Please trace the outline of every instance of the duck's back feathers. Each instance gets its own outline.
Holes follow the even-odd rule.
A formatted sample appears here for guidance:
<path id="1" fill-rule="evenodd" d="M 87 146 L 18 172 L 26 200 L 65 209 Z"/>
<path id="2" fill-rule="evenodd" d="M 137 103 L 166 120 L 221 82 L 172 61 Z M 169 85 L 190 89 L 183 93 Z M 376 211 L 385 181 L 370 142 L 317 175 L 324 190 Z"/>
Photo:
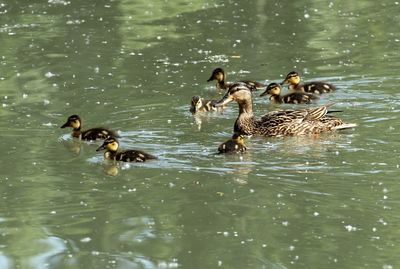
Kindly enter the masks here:
<path id="1" fill-rule="evenodd" d="M 315 82 L 308 82 L 299 84 L 295 89 L 295 90 L 299 90 L 308 93 L 312 93 L 317 94 L 328 93 L 336 90 L 336 88 L 333 84 L 317 81 L 313 81 Z"/>
<path id="2" fill-rule="evenodd" d="M 83 140 L 90 140 L 103 139 L 103 140 L 110 136 L 118 138 L 119 136 L 117 133 L 111 130 L 104 128 L 98 127 L 100 128 L 94 128 L 86 130 L 77 135 L 77 136 L 73 134 L 74 137 L 79 137 Z"/>
<path id="3" fill-rule="evenodd" d="M 143 162 L 147 160 L 153 159 L 157 159 L 157 157 L 155 156 L 140 150 L 124 150 L 126 151 L 122 151 L 115 154 L 112 158 L 113 159 L 117 161 L 132 162 Z"/>
<path id="4" fill-rule="evenodd" d="M 302 104 L 308 104 L 313 102 L 319 98 L 315 95 L 310 93 L 300 92 L 295 91 L 295 92 L 287 94 L 282 97 L 282 101 L 283 103 Z"/>

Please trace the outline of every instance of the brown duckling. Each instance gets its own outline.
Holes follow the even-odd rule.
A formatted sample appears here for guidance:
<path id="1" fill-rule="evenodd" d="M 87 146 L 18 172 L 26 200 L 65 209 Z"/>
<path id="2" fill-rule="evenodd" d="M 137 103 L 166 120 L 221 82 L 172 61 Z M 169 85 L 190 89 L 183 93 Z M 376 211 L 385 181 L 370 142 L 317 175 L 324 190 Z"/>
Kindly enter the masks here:
<path id="1" fill-rule="evenodd" d="M 215 80 L 217 81 L 216 85 L 217 89 L 222 90 L 227 90 L 233 83 L 231 82 L 226 82 L 226 75 L 225 71 L 221 68 L 217 68 L 213 70 L 212 74 L 208 80 L 206 81 L 209 82 Z M 244 83 L 252 90 L 256 90 L 259 88 L 263 88 L 267 85 L 254 81 L 248 80 L 242 80 L 234 83 Z"/>
<path id="2" fill-rule="evenodd" d="M 99 148 L 96 149 L 96 151 L 104 150 L 105 148 L 104 158 L 108 160 L 111 160 L 127 162 L 143 162 L 147 160 L 153 159 L 157 159 L 157 157 L 139 150 L 127 150 L 119 152 L 117 152 L 117 151 L 119 147 L 119 143 L 116 138 L 112 137 L 108 137 Z"/>
<path id="3" fill-rule="evenodd" d="M 319 107 L 293 110 L 278 110 L 269 112 L 260 118 L 256 118 L 253 112 L 252 93 L 247 87 L 241 86 L 230 87 L 224 96 L 214 106 L 226 105 L 235 100 L 239 106 L 239 114 L 234 125 L 234 132 L 245 135 L 255 135 L 271 137 L 306 135 L 310 135 L 319 134 L 323 132 L 330 132 L 342 129 L 353 128 L 358 125 L 351 123 L 347 123 L 339 118 L 328 115 L 328 108 L 333 104 L 327 104 Z"/>
<path id="4" fill-rule="evenodd" d="M 240 134 L 236 133 L 234 133 L 232 137 L 232 138 L 221 144 L 218 148 L 218 150 L 219 154 L 226 153 L 242 153 L 246 151 L 248 149 L 247 148 L 244 143 L 244 136 Z"/>
<path id="5" fill-rule="evenodd" d="M 105 139 L 110 136 L 119 137 L 118 134 L 111 130 L 99 127 L 97 128 L 92 128 L 87 130 L 81 131 L 82 122 L 81 118 L 77 115 L 71 115 L 67 120 L 67 122 L 60 127 L 63 128 L 69 127 L 73 128 L 72 136 L 83 140 L 91 140 L 93 141 L 97 139 Z"/>
<path id="6" fill-rule="evenodd" d="M 281 91 L 281 87 L 279 84 L 275 83 L 271 83 L 267 86 L 266 90 L 259 96 L 263 96 L 268 94 L 271 95 L 269 99 L 273 102 L 276 103 L 283 104 L 281 103 L 302 104 L 308 104 L 313 102 L 314 101 L 319 99 L 318 96 L 314 95 L 314 94 L 297 91 L 287 94 L 283 96 L 280 95 Z"/>
<path id="7" fill-rule="evenodd" d="M 216 100 L 208 100 L 204 99 L 197 95 L 192 97 L 190 111 L 194 114 L 197 112 L 204 112 L 217 111 L 221 111 L 225 108 L 223 107 L 215 107 L 214 104 L 218 101 Z"/>
<path id="8" fill-rule="evenodd" d="M 289 85 L 289 88 L 294 90 L 311 93 L 318 94 L 331 92 L 336 90 L 336 88 L 334 85 L 324 82 L 318 81 L 314 81 L 310 82 L 300 83 L 301 79 L 298 73 L 294 71 L 292 71 L 286 76 L 285 80 L 281 83 L 282 85 L 287 84 Z"/>

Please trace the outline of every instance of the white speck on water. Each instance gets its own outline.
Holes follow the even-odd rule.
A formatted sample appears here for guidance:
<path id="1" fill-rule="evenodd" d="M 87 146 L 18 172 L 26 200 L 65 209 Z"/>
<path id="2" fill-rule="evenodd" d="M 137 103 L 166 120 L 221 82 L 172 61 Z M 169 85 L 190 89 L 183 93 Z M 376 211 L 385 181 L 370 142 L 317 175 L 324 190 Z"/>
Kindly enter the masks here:
<path id="1" fill-rule="evenodd" d="M 375 228 L 374 226 L 372 229 L 373 232 L 376 232 L 377 230 L 376 226 Z"/>
<path id="2" fill-rule="evenodd" d="M 383 265 L 382 269 L 393 269 L 394 267 L 392 265 L 386 264 L 384 265 Z"/>
<path id="3" fill-rule="evenodd" d="M 387 225 L 387 222 L 385 221 L 381 218 L 377 221 L 380 223 L 385 226 Z"/>
<path id="4" fill-rule="evenodd" d="M 357 228 L 351 225 L 346 225 L 345 228 L 348 232 L 352 232 L 357 230 Z"/>
<path id="5" fill-rule="evenodd" d="M 91 241 L 92 239 L 89 237 L 84 237 L 86 238 L 82 238 L 80 241 L 80 242 L 85 243 L 87 243 Z"/>
<path id="6" fill-rule="evenodd" d="M 168 125 L 169 124 L 173 121 L 169 119 L 170 120 L 167 120 Z"/>
<path id="7" fill-rule="evenodd" d="M 254 189 L 250 189 L 249 191 L 250 193 L 254 193 L 256 191 Z"/>
<path id="8" fill-rule="evenodd" d="M 388 193 L 388 189 L 386 188 L 384 188 L 383 191 L 383 193 Z"/>
<path id="9" fill-rule="evenodd" d="M 45 75 L 45 77 L 50 78 L 56 76 L 56 74 L 49 71 L 49 73 L 48 71 Z"/>
<path id="10" fill-rule="evenodd" d="M 56 211 L 51 211 L 50 214 L 56 214 Z"/>
<path id="11" fill-rule="evenodd" d="M 128 192 L 136 192 L 136 188 L 132 188 L 134 189 L 128 189 Z"/>
<path id="12" fill-rule="evenodd" d="M 310 16 L 307 12 L 305 15 L 304 13 L 304 18 L 308 19 L 309 17 L 310 19 Z"/>
<path id="13" fill-rule="evenodd" d="M 283 220 L 282 225 L 287 227 L 289 224 L 289 222 L 288 221 L 284 221 Z"/>
<path id="14" fill-rule="evenodd" d="M 266 248 L 267 246 L 267 244 L 262 244 L 262 248 Z"/>
<path id="15" fill-rule="evenodd" d="M 94 256 L 96 256 L 100 255 L 100 252 L 99 251 L 93 251 L 90 253 Z"/>
<path id="16" fill-rule="evenodd" d="M 22 96 L 23 99 L 26 99 L 28 96 L 28 94 L 24 93 Z"/>
<path id="17" fill-rule="evenodd" d="M 313 215 L 315 216 L 319 216 L 319 213 L 318 212 L 314 212 Z"/>
<path id="18" fill-rule="evenodd" d="M 222 266 L 222 261 L 219 260 L 217 264 L 218 266 Z"/>
<path id="19" fill-rule="evenodd" d="M 295 248 L 295 246 L 291 245 L 289 247 L 290 252 L 291 250 L 292 252 Z"/>
<path id="20" fill-rule="evenodd" d="M 43 100 L 44 105 L 46 105 L 50 104 L 50 101 L 46 99 Z"/>

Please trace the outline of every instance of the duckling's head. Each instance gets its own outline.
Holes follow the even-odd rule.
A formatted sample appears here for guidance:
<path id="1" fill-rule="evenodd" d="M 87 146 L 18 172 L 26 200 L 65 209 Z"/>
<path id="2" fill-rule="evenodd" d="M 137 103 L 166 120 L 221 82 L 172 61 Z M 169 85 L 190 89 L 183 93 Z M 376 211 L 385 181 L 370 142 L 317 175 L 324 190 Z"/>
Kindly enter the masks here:
<path id="1" fill-rule="evenodd" d="M 195 95 L 197 96 L 193 96 L 191 102 L 191 111 L 194 113 L 198 111 L 199 111 L 199 110 L 203 105 L 203 99 L 199 96 Z"/>
<path id="2" fill-rule="evenodd" d="M 232 140 L 233 140 L 239 144 L 244 144 L 244 139 L 245 139 L 244 135 L 240 134 L 236 132 L 232 135 Z"/>
<path id="3" fill-rule="evenodd" d="M 225 95 L 218 102 L 213 105 L 217 107 L 224 106 L 233 101 L 235 101 L 239 103 L 239 105 L 245 102 L 251 102 L 252 98 L 251 90 L 249 88 L 246 84 L 240 83 L 236 83 L 232 85 L 231 85 Z"/>
<path id="4" fill-rule="evenodd" d="M 299 74 L 297 72 L 293 71 L 291 72 L 286 76 L 285 80 L 281 83 L 282 85 L 287 84 L 295 85 L 299 84 L 301 79 L 300 78 Z"/>
<path id="5" fill-rule="evenodd" d="M 273 95 L 280 95 L 281 90 L 281 86 L 279 84 L 275 83 L 270 83 L 267 87 L 265 91 L 264 92 L 260 94 L 260 96 L 264 96 L 268 94 Z"/>
<path id="6" fill-rule="evenodd" d="M 71 127 L 75 130 L 79 130 L 81 127 L 81 120 L 79 116 L 77 115 L 71 115 L 67 120 L 67 122 L 60 127 L 62 128 Z"/>
<path id="7" fill-rule="evenodd" d="M 105 149 L 109 151 L 116 152 L 118 150 L 119 144 L 119 143 L 116 138 L 109 136 L 109 137 L 105 139 L 103 143 L 100 147 L 95 150 L 98 151 L 103 150 Z"/>
<path id="8" fill-rule="evenodd" d="M 221 68 L 217 68 L 213 70 L 212 74 L 208 80 L 206 81 L 209 82 L 213 80 L 218 80 L 216 81 L 221 82 L 225 80 L 225 73 L 223 69 Z"/>

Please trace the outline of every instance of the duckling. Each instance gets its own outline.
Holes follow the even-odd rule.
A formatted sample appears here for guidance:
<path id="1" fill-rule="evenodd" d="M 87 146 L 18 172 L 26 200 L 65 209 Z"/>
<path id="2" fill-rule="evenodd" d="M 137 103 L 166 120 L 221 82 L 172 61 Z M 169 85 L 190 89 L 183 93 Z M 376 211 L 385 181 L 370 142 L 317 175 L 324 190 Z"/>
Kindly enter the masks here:
<path id="1" fill-rule="evenodd" d="M 256 118 L 253 113 L 252 94 L 248 88 L 243 86 L 236 86 L 230 88 L 221 100 L 214 105 L 219 106 L 226 105 L 235 100 L 239 106 L 239 114 L 234 125 L 234 132 L 244 135 L 257 135 L 269 137 L 291 136 L 298 135 L 308 135 L 319 134 L 323 132 L 329 132 L 342 129 L 353 128 L 358 125 L 351 123 L 346 123 L 339 118 L 328 115 L 328 108 L 334 104 L 327 104 L 319 107 L 293 110 L 278 110 L 269 112 L 260 118 Z"/>
<path id="2" fill-rule="evenodd" d="M 318 99 L 318 96 L 314 95 L 314 94 L 297 91 L 288 94 L 283 96 L 280 95 L 281 91 L 281 87 L 279 84 L 275 83 L 271 83 L 267 86 L 266 90 L 259 96 L 264 96 L 268 94 L 272 95 L 269 98 L 272 102 L 282 104 L 280 103 L 302 104 L 308 104 Z"/>
<path id="3" fill-rule="evenodd" d="M 301 79 L 298 73 L 294 71 L 292 71 L 286 76 L 285 80 L 281 83 L 282 85 L 287 84 L 289 84 L 289 88 L 295 90 L 311 93 L 318 94 L 331 92 L 336 90 L 336 87 L 333 85 L 325 82 L 317 81 L 302 83 L 300 83 Z"/>
<path id="4" fill-rule="evenodd" d="M 208 100 L 204 99 L 197 95 L 192 97 L 190 111 L 194 114 L 197 112 L 202 112 L 217 111 L 221 111 L 225 108 L 223 107 L 215 107 L 214 104 L 218 101 L 216 100 Z"/>
<path id="5" fill-rule="evenodd" d="M 244 136 L 240 134 L 236 133 L 234 133 L 232 137 L 232 138 L 221 144 L 218 148 L 218 150 L 219 154 L 226 153 L 242 153 L 246 151 L 248 149 L 247 148 L 244 143 Z"/>
<path id="6" fill-rule="evenodd" d="M 210 77 L 207 81 L 208 82 L 215 80 L 217 81 L 216 85 L 217 89 L 222 90 L 227 90 L 233 83 L 224 81 L 226 80 L 226 76 L 225 71 L 221 68 L 218 68 L 214 69 L 211 76 Z M 251 90 L 256 90 L 259 88 L 263 88 L 267 85 L 254 81 L 248 80 L 242 80 L 234 83 L 245 83 Z"/>
<path id="7" fill-rule="evenodd" d="M 153 159 L 157 159 L 157 157 L 139 150 L 127 150 L 119 152 L 117 152 L 117 151 L 119 147 L 119 143 L 116 138 L 112 137 L 108 137 L 99 148 L 96 149 L 96 151 L 104 150 L 105 148 L 104 158 L 108 160 L 111 160 L 127 162 L 143 162 L 147 160 Z"/>
<path id="8" fill-rule="evenodd" d="M 79 138 L 83 140 L 91 140 L 93 141 L 97 139 L 105 139 L 110 136 L 119 137 L 114 131 L 107 129 L 99 127 L 98 128 L 94 128 L 83 131 L 81 129 L 82 122 L 81 118 L 77 115 L 71 115 L 67 120 L 67 122 L 61 126 L 61 128 L 72 127 L 73 129 L 72 136 L 76 138 Z"/>

